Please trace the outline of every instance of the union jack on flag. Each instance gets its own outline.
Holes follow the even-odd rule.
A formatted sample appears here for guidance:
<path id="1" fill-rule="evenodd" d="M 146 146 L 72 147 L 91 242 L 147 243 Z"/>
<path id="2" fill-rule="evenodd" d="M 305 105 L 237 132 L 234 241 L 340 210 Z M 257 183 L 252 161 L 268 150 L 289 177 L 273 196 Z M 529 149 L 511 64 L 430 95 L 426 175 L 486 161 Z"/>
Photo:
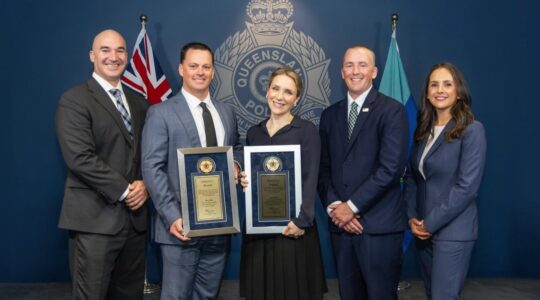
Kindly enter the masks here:
<path id="1" fill-rule="evenodd" d="M 158 61 L 153 52 L 144 24 L 143 25 L 136 41 L 132 57 L 121 79 L 123 83 L 135 91 L 143 95 L 152 105 L 166 100 L 172 92 L 170 85 L 167 80 L 165 75 L 162 70 Z"/>

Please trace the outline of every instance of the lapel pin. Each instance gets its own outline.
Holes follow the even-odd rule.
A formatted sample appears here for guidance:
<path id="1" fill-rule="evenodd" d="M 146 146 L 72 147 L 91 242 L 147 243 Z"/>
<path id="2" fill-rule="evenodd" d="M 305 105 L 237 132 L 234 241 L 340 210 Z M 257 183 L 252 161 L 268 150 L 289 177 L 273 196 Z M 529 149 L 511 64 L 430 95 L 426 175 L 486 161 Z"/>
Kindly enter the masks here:
<path id="1" fill-rule="evenodd" d="M 369 108 L 365 107 L 367 108 L 362 108 L 362 112 L 369 112 Z"/>

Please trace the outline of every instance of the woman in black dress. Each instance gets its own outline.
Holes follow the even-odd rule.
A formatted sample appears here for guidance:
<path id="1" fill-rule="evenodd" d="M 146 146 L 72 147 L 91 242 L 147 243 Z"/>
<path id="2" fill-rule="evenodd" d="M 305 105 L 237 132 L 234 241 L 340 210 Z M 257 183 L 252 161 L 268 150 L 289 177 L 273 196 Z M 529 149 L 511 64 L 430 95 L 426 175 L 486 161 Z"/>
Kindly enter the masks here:
<path id="1" fill-rule="evenodd" d="M 289 222 L 281 234 L 243 235 L 240 280 L 240 294 L 247 299 L 266 300 L 272 299 L 287 300 L 308 299 L 306 300 L 322 299 L 327 289 L 322 261 L 317 229 L 314 218 L 316 189 L 320 155 L 320 141 L 317 129 L 312 123 L 293 115 L 290 110 L 298 103 L 303 84 L 300 76 L 290 67 L 276 69 L 271 76 L 266 96 L 271 114 L 269 118 L 250 128 L 247 133 L 246 139 L 247 145 L 286 145 L 297 144 L 301 145 L 302 189 L 302 204 L 298 217 Z M 243 175 L 242 182 L 244 188 L 249 184 Z"/>

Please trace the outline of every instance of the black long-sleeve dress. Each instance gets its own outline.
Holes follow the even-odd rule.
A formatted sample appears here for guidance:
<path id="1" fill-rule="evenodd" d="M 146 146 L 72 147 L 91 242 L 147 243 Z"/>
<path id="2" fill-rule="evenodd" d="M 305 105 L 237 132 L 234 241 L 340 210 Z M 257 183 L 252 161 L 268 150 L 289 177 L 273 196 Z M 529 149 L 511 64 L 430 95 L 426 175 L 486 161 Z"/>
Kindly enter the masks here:
<path id="1" fill-rule="evenodd" d="M 317 129 L 311 122 L 303 120 L 295 116 L 290 124 L 282 128 L 270 138 L 266 127 L 267 119 L 249 129 L 246 137 L 247 145 L 288 145 L 301 144 L 302 190 L 302 203 L 299 216 L 292 220 L 297 226 L 305 230 L 305 234 L 297 239 L 286 237 L 280 234 L 243 235 L 240 278 L 240 294 L 247 299 L 271 299 L 290 300 L 305 299 L 310 300 L 323 298 L 323 294 L 327 291 L 317 229 L 314 218 L 316 189 L 320 156 L 320 140 Z"/>

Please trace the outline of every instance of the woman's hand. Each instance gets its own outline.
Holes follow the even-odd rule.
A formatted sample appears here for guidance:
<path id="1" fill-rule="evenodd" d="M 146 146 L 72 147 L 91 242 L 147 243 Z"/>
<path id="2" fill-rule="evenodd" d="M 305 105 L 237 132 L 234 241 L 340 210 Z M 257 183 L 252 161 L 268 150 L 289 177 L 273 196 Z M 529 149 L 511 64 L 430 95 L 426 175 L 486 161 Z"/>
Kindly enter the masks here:
<path id="1" fill-rule="evenodd" d="M 424 221 L 423 220 L 421 221 L 415 218 L 413 218 L 408 221 L 412 234 L 416 237 L 422 240 L 425 240 L 430 238 L 432 234 L 430 233 L 424 225 Z"/>
<path id="2" fill-rule="evenodd" d="M 240 181 L 243 191 L 244 192 L 245 192 L 247 187 L 248 187 L 249 183 L 248 179 L 247 181 L 247 176 L 245 172 L 241 171 L 243 172 L 240 172 Z"/>
<path id="3" fill-rule="evenodd" d="M 303 235 L 304 235 L 305 232 L 306 231 L 298 227 L 291 221 L 290 221 L 286 227 L 284 229 L 282 233 L 283 235 L 288 237 L 297 238 Z"/>

